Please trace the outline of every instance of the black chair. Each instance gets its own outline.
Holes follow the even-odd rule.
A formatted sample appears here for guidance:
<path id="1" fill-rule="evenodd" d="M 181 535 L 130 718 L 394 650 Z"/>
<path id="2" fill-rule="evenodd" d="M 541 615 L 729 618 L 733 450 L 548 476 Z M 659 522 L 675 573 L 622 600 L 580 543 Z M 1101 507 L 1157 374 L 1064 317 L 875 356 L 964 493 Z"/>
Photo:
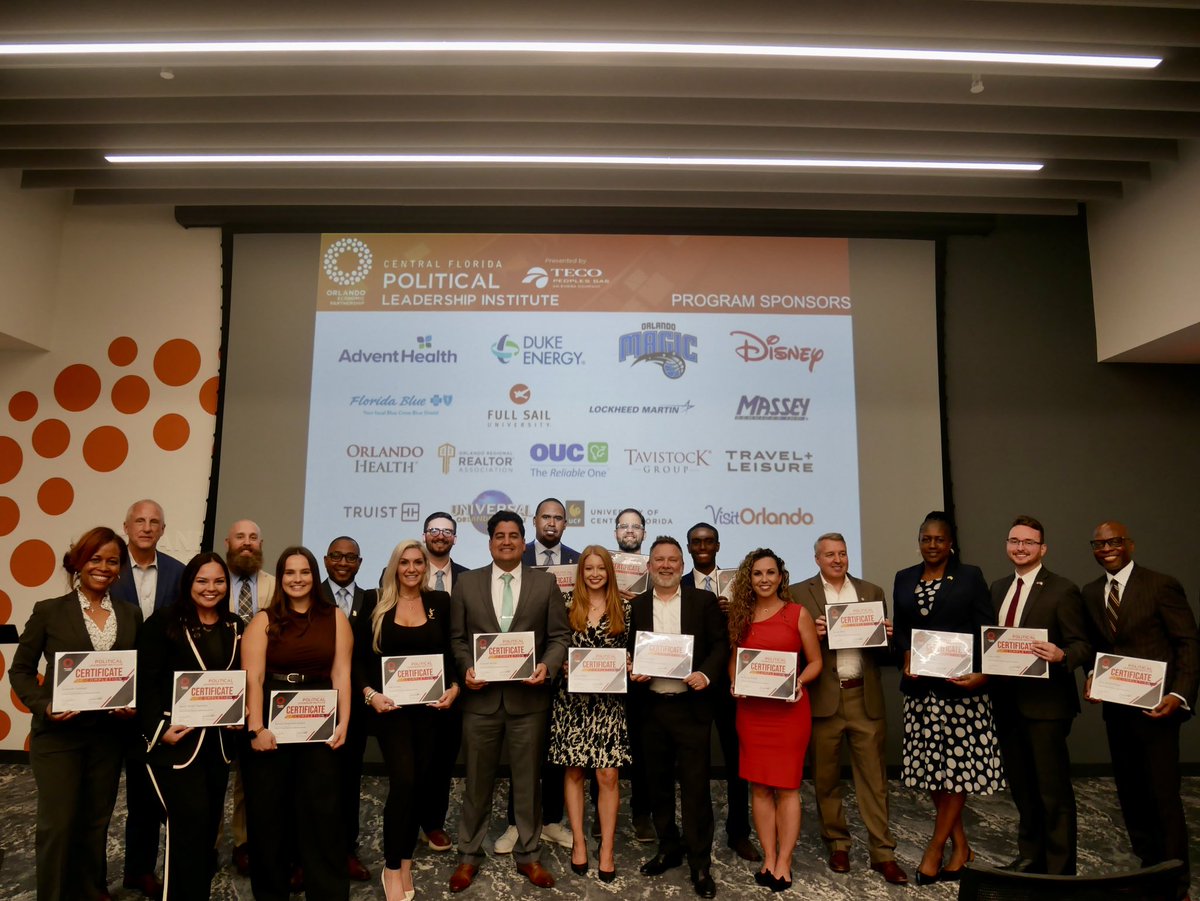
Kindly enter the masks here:
<path id="1" fill-rule="evenodd" d="M 1182 864 L 1179 860 L 1170 860 L 1147 868 L 1095 876 L 1056 876 L 1011 872 L 973 863 L 967 865 L 961 878 L 958 896 L 959 901 L 1070 901 L 1109 901 L 1113 899 L 1135 899 L 1139 901 L 1176 901 Z"/>

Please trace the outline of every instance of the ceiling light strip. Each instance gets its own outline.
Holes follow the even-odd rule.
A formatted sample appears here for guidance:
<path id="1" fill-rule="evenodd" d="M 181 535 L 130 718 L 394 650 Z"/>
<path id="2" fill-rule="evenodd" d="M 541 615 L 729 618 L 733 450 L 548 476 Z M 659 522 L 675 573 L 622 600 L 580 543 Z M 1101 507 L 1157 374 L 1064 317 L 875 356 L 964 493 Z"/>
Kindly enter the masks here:
<path id="1" fill-rule="evenodd" d="M 1042 163 L 990 161 L 731 157 L 689 157 L 616 155 L 508 154 L 408 154 L 386 153 L 356 154 L 324 154 L 318 153 L 272 154 L 247 153 L 243 154 L 109 154 L 104 158 L 110 163 L 120 165 L 334 164 L 396 164 L 553 165 L 755 168 L 897 169 L 902 170 L 1035 172 L 1044 168 Z"/>
<path id="2" fill-rule="evenodd" d="M 660 42 L 444 40 L 314 41 L 235 41 L 0 44 L 0 57 L 39 56 L 236 54 L 315 53 L 503 53 L 718 56 L 909 61 L 1148 69 L 1160 65 L 1161 57 L 1146 57 L 1026 52 L 744 44 L 703 44 Z"/>

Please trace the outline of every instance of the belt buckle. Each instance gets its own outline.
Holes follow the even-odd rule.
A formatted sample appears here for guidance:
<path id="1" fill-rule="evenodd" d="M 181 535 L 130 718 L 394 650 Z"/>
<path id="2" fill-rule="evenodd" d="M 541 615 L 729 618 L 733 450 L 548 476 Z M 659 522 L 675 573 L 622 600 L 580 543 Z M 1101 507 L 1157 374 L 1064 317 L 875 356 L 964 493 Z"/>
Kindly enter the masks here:
<path id="1" fill-rule="evenodd" d="M 285 675 L 285 681 L 290 684 L 299 684 L 301 681 L 301 676 L 296 673 L 289 673 Z"/>

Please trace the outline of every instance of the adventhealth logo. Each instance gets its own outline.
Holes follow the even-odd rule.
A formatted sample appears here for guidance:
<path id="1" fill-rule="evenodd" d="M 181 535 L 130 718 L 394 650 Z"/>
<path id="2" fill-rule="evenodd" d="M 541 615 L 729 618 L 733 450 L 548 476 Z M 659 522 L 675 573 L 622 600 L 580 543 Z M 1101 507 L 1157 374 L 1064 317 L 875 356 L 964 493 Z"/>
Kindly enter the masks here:
<path id="1" fill-rule="evenodd" d="M 501 336 L 497 342 L 491 347 L 491 351 L 497 360 L 503 364 L 507 364 L 516 356 L 520 353 L 520 348 L 517 342 L 509 338 L 509 335 L 506 334 Z"/>

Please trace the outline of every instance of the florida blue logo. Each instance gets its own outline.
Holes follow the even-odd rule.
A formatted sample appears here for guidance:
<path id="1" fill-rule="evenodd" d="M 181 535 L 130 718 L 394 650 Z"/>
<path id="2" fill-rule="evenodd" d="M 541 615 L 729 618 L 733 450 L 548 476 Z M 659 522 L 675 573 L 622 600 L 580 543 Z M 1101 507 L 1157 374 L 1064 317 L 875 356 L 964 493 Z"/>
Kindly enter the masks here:
<path id="1" fill-rule="evenodd" d="M 673 380 L 681 378 L 686 370 L 687 362 L 698 362 L 696 336 L 677 331 L 674 325 L 667 323 L 643 323 L 642 330 L 619 336 L 619 363 L 633 357 L 633 366 L 643 361 L 659 365 L 666 377 Z"/>
<path id="2" fill-rule="evenodd" d="M 497 360 L 503 364 L 507 364 L 516 356 L 520 353 L 520 348 L 517 342 L 509 338 L 509 335 L 506 334 L 501 336 L 497 342 L 491 347 L 491 351 Z"/>

